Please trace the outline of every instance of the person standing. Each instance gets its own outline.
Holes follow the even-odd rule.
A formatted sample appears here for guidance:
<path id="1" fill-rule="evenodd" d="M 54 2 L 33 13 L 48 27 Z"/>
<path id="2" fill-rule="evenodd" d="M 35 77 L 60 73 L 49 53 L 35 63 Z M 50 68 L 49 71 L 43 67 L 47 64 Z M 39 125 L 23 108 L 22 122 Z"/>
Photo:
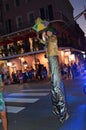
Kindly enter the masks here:
<path id="1" fill-rule="evenodd" d="M 71 63 L 71 66 L 72 76 L 73 80 L 77 75 L 77 65 L 74 61 L 74 63 Z"/>
<path id="2" fill-rule="evenodd" d="M 52 105 L 53 105 L 52 111 L 56 116 L 57 114 L 57 116 L 61 123 L 62 122 L 63 124 L 63 121 L 68 119 L 69 115 L 68 115 L 66 103 L 64 93 L 64 86 L 61 75 L 59 63 L 58 54 L 58 48 L 57 43 L 58 43 L 56 35 L 54 33 L 54 28 L 50 27 L 48 28 L 47 28 L 45 32 L 42 33 L 42 39 L 39 38 L 39 35 L 37 36 L 41 43 L 45 44 L 46 50 L 46 57 L 48 58 L 48 62 L 50 71 L 51 79 L 51 89 Z"/>
<path id="3" fill-rule="evenodd" d="M 0 65 L 0 114 L 2 121 L 3 130 L 8 130 L 7 125 L 7 119 L 6 115 L 5 102 L 3 98 L 3 94 L 2 94 L 4 87 L 4 74 L 2 70 L 3 70 L 2 65 Z"/>
<path id="4" fill-rule="evenodd" d="M 67 66 L 67 78 L 70 79 L 71 79 L 71 67 L 69 63 Z"/>
<path id="5" fill-rule="evenodd" d="M 21 84 L 23 83 L 23 75 L 22 70 L 19 70 L 18 77 L 20 85 Z"/>

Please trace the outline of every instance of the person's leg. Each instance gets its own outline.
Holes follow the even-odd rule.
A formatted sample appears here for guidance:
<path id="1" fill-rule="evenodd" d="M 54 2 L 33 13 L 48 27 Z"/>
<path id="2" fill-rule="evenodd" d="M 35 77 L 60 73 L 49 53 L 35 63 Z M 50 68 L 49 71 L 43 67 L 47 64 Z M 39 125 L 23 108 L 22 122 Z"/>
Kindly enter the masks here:
<path id="1" fill-rule="evenodd" d="M 0 113 L 1 115 L 2 122 L 3 130 L 8 130 L 7 126 L 7 122 L 6 111 L 4 111 Z"/>

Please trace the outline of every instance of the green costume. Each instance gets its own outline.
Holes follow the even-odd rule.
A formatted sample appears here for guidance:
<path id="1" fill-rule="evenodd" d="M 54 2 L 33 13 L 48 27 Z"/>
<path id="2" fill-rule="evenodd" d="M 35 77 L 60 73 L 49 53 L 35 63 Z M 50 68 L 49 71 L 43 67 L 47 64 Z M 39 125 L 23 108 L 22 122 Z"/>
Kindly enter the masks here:
<path id="1" fill-rule="evenodd" d="M 5 110 L 5 102 L 4 101 L 2 92 L 0 92 L 0 112 Z M 2 87 L 2 76 L 0 74 L 0 87 Z"/>

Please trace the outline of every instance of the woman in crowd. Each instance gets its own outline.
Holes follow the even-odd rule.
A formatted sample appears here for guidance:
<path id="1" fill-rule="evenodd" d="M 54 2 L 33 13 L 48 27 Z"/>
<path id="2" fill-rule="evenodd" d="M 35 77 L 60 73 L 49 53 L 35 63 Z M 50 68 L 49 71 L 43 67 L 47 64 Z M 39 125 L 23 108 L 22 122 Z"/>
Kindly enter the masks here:
<path id="1" fill-rule="evenodd" d="M 21 69 L 18 74 L 18 78 L 21 85 L 23 82 L 23 74 Z"/>
<path id="2" fill-rule="evenodd" d="M 2 121 L 3 130 L 8 130 L 7 127 L 7 119 L 6 115 L 5 102 L 4 101 L 2 92 L 4 88 L 4 69 L 2 63 L 0 66 L 0 114 Z"/>

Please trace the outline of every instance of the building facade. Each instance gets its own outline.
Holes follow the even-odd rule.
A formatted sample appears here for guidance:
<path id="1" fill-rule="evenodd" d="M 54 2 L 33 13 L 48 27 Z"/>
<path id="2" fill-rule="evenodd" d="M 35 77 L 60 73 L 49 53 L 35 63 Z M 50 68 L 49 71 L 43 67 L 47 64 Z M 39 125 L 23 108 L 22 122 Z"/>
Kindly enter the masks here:
<path id="1" fill-rule="evenodd" d="M 3 30 L 2 28 L 3 32 L 1 33 L 5 34 L 10 33 L 17 31 L 19 31 L 21 29 L 28 28 L 26 27 L 31 27 L 34 23 L 34 22 L 37 17 L 42 17 L 40 18 L 45 19 L 49 21 L 56 20 L 64 20 L 64 22 L 67 18 L 72 24 L 74 24 L 73 15 L 73 8 L 69 2 L 68 0 L 59 0 L 61 1 L 53 0 L 55 1 L 51 0 L 52 1 L 46 0 L 48 1 L 44 0 L 40 1 L 41 0 L 37 0 L 37 2 L 36 2 L 33 0 L 20 0 L 22 1 L 18 0 L 0 0 L 2 1 L 1 4 L 1 21 L 4 21 L 0 23 L 2 23 Z M 3 16 L 5 17 L 2 17 Z"/>
<path id="2" fill-rule="evenodd" d="M 11 72 L 16 69 L 17 70 L 18 70 L 22 67 L 21 62 L 21 58 L 24 57 L 24 61 L 26 61 L 29 63 L 28 66 L 34 66 L 38 60 L 40 61 L 41 64 L 45 64 L 48 70 L 48 65 L 46 64 L 47 60 L 43 58 L 45 54 L 44 46 L 40 43 L 33 42 L 33 37 L 37 36 L 33 30 L 30 34 L 31 28 L 34 24 L 37 17 L 39 17 L 44 20 L 45 19 L 50 22 L 51 26 L 52 26 L 58 31 L 57 35 L 59 50 L 59 54 L 60 62 L 68 64 L 68 63 L 76 60 L 78 62 L 77 54 L 80 54 L 80 58 L 82 58 L 83 53 L 86 49 L 86 44 L 84 39 L 85 39 L 83 31 L 79 27 L 74 20 L 73 13 L 73 8 L 69 1 L 70 0 L 35 0 L 1 0 L 0 3 L 0 52 L 0 56 L 1 62 L 8 61 L 6 62 L 11 61 L 12 63 L 11 68 Z M 32 61 L 30 57 L 30 56 L 32 56 Z M 14 64 L 14 58 L 16 62 Z M 27 57 L 28 55 L 28 59 L 27 61 Z M 40 59 L 44 59 L 42 60 L 40 60 Z"/>

